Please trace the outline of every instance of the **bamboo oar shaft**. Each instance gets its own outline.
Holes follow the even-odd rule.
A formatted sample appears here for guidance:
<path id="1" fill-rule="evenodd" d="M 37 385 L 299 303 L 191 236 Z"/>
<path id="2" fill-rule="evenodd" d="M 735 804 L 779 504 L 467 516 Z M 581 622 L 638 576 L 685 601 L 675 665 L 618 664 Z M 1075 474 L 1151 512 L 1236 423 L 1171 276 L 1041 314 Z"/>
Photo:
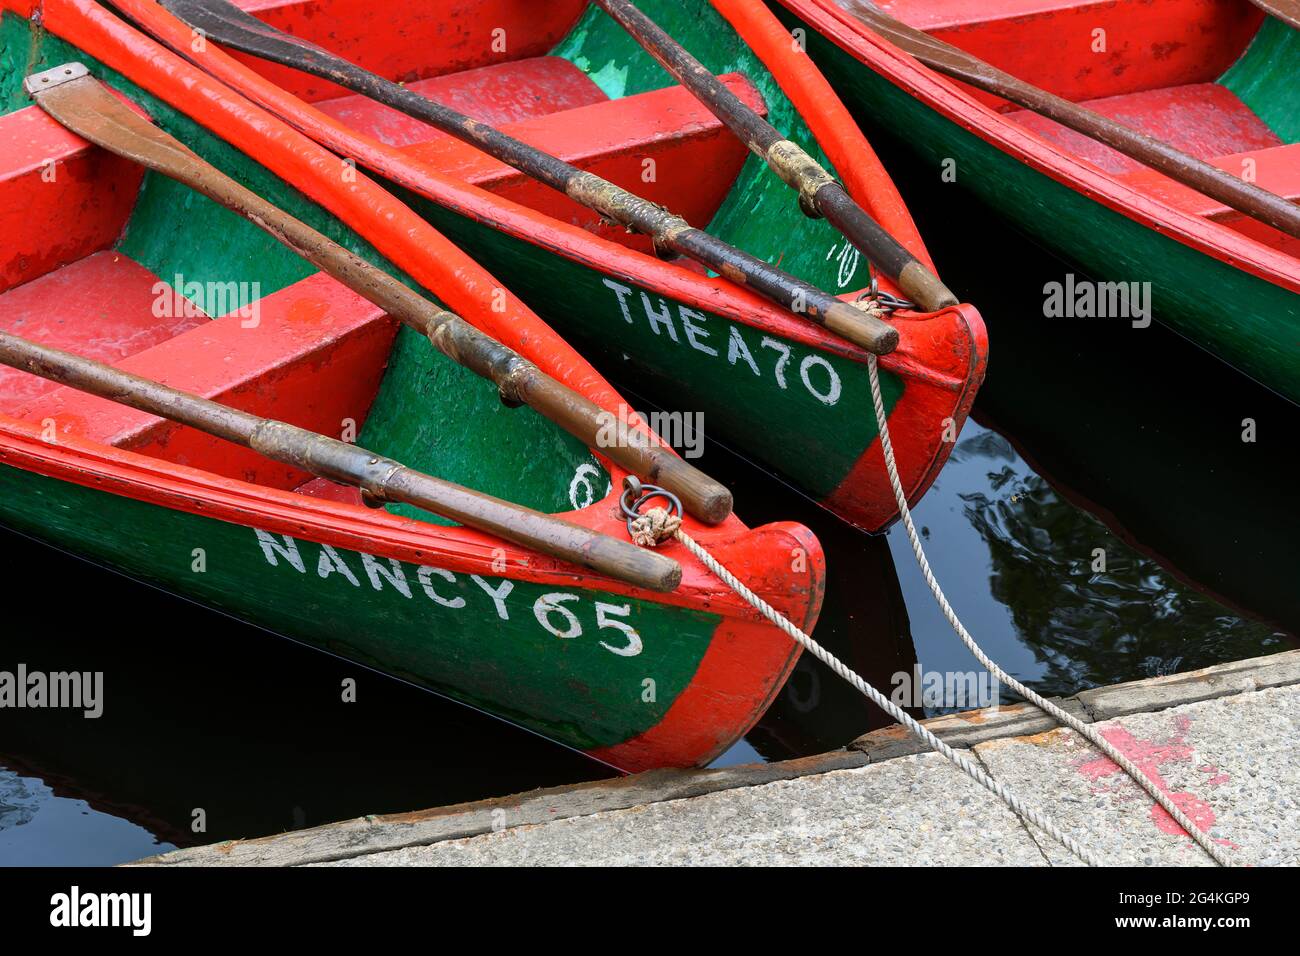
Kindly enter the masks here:
<path id="1" fill-rule="evenodd" d="M 447 310 L 441 309 L 386 273 L 357 256 L 228 177 L 127 106 L 75 63 L 29 77 L 27 86 L 40 106 L 66 127 L 102 147 L 181 182 L 255 223 L 319 268 L 429 339 L 437 350 L 497 385 L 505 401 L 527 404 L 592 447 L 596 447 L 630 471 L 674 491 L 693 515 L 711 524 L 720 523 L 733 509 L 730 491 L 665 448 L 652 443 L 642 430 L 631 428 L 609 429 L 617 417 L 544 373 L 532 363 Z M 600 442 L 600 436 L 613 434 L 619 439 L 614 443 Z"/>
<path id="2" fill-rule="evenodd" d="M 879 355 L 896 348 L 899 334 L 892 326 L 809 284 L 690 225 L 685 219 L 612 183 L 485 124 L 373 74 L 325 50 L 281 32 L 222 0 L 161 0 L 165 8 L 209 38 L 228 47 L 316 75 L 392 107 L 472 145 L 614 221 L 652 238 L 657 250 L 691 257 L 735 282 Z"/>
<path id="3" fill-rule="evenodd" d="M 746 104 L 700 62 L 630 0 L 594 0 L 600 7 L 627 31 L 679 83 L 688 89 L 754 153 L 763 159 L 778 176 L 799 193 L 800 205 L 807 214 L 824 216 L 924 311 L 934 312 L 959 302 L 935 275 L 871 217 L 826 170 L 803 149 L 785 137 L 764 118 Z"/>
<path id="4" fill-rule="evenodd" d="M 406 503 L 534 550 L 582 566 L 633 585 L 660 592 L 672 591 L 680 582 L 681 568 L 675 561 L 605 534 L 412 470 L 395 461 L 350 444 L 282 422 L 234 409 L 80 356 L 44 346 L 0 330 L 0 363 L 214 435 L 315 475 L 359 488 L 373 501 Z"/>
<path id="5" fill-rule="evenodd" d="M 951 45 L 888 16 L 868 0 L 841 0 L 844 6 L 869 27 L 929 68 L 1039 113 L 1060 124 L 1099 141 L 1200 192 L 1209 197 L 1292 236 L 1300 238 L 1300 206 L 1111 119 L 1019 79 Z"/>

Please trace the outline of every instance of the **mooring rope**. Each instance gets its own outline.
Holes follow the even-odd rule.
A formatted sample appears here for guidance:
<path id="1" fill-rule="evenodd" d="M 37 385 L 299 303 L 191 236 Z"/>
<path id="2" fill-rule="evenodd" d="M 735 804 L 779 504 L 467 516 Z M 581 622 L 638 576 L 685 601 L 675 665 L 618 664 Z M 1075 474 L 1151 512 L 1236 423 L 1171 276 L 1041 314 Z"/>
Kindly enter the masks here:
<path id="1" fill-rule="evenodd" d="M 1006 672 L 991 660 L 966 629 L 949 603 L 932 571 L 913 521 L 900 480 L 884 409 L 876 357 L 868 354 L 868 366 L 872 396 L 886 466 L 901 518 L 920 569 L 939 607 L 955 632 L 980 663 L 996 678 L 1055 719 L 1083 737 L 1121 768 L 1153 798 L 1214 861 L 1223 866 L 1232 866 L 1233 862 L 1213 839 L 1193 822 L 1153 780 L 1095 729 L 1040 695 Z"/>
<path id="2" fill-rule="evenodd" d="M 1096 857 L 1059 828 L 1050 817 L 1022 801 L 1015 793 L 947 744 L 837 658 L 737 578 L 681 529 L 680 517 L 667 508 L 654 508 L 637 515 L 636 506 L 654 496 L 672 498 L 657 490 L 636 501 L 629 511 L 628 529 L 635 543 L 649 548 L 670 537 L 680 542 L 694 557 L 761 614 L 904 727 L 1001 800 L 1017 817 L 1042 829 L 1088 866 L 1101 865 Z M 1218 865 L 1231 866 L 1233 862 L 1146 774 L 1094 729 L 1016 680 L 988 657 L 965 628 L 947 600 L 932 571 L 913 522 L 900 479 L 885 414 L 876 357 L 868 355 L 868 367 L 874 408 L 890 483 L 918 565 L 938 605 L 960 639 L 990 673 L 1058 721 L 1081 735 L 1121 768 L 1151 796 Z"/>
<path id="3" fill-rule="evenodd" d="M 1096 866 L 1100 863 L 1091 853 L 1066 834 L 1046 815 L 1026 804 L 1010 790 L 940 739 L 846 665 L 739 580 L 680 528 L 680 521 L 663 508 L 653 508 L 633 521 L 635 539 L 650 546 L 657 542 L 652 525 L 665 529 L 662 538 L 671 537 L 679 542 L 708 569 L 771 622 L 902 725 L 1005 803 L 1018 817 L 1033 823 L 1056 839 L 1078 858 L 1089 866 Z M 665 530 L 675 522 L 677 526 L 670 532 Z"/>

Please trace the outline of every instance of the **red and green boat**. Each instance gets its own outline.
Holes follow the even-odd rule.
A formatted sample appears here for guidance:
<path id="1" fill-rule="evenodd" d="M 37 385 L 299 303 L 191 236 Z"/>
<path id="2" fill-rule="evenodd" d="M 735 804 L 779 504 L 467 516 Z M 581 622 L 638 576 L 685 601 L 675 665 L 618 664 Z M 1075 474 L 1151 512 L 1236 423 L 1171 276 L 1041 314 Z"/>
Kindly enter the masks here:
<path id="1" fill-rule="evenodd" d="M 114 8 L 138 27 L 334 152 L 388 182 L 426 219 L 510 285 L 524 300 L 607 374 L 661 408 L 703 414 L 704 430 L 862 529 L 881 529 L 897 516 L 878 440 L 864 349 L 689 261 L 666 261 L 655 255 L 649 238 L 603 222 L 597 214 L 458 139 L 315 76 L 241 53 L 227 53 L 152 0 L 116 0 Z M 686 89 L 677 85 L 623 28 L 586 0 L 481 0 L 423 7 L 377 5 L 349 0 L 241 0 L 239 5 L 273 27 L 332 51 L 385 79 L 393 80 L 678 212 L 690 223 L 847 301 L 872 286 L 869 262 L 827 222 L 798 214 L 793 194 Z M 898 192 L 846 110 L 768 10 L 753 0 L 655 0 L 638 4 L 751 106 L 836 173 L 856 200 L 920 262 L 931 262 Z M 883 393 L 904 487 L 910 499 L 919 499 L 942 466 L 973 401 L 985 369 L 987 342 L 979 314 L 967 304 L 931 312 L 899 311 L 891 317 L 900 345 L 880 360 Z M 110 15 L 89 0 L 43 2 L 43 29 L 94 53 L 104 43 L 93 24 Z M 161 74 L 152 87 L 124 48 L 108 64 L 166 100 L 172 80 Z M 12 22 L 8 29 L 20 39 L 27 24 Z M 882 275 L 881 290 L 899 291 Z"/>
<path id="2" fill-rule="evenodd" d="M 29 100 L 21 88 L 24 76 L 76 60 L 208 162 L 367 260 L 418 285 L 574 391 L 607 410 L 623 401 L 599 374 L 495 277 L 366 175 L 342 175 L 335 157 L 91 2 L 61 2 L 6 11 L 0 28 L 0 330 L 84 356 L 226 405 L 346 439 L 432 474 L 626 540 L 618 501 L 625 470 L 528 407 L 506 408 L 493 387 L 431 349 L 428 342 L 246 221 L 172 179 L 149 172 L 72 134 Z M 453 697 L 628 770 L 709 762 L 757 721 L 798 659 L 798 649 L 671 541 L 659 550 L 682 563 L 682 583 L 667 594 L 638 588 L 402 505 L 365 507 L 360 493 L 170 421 L 14 369 L 0 369 L 0 521 L 19 532 L 257 625 Z M 689 534 L 793 620 L 811 631 L 824 593 L 824 560 L 812 533 L 790 522 L 749 529 L 733 516 L 709 527 L 686 517 Z"/>
<path id="3" fill-rule="evenodd" d="M 963 188 L 989 210 L 1099 281 L 1149 282 L 1155 318 L 1290 400 L 1300 401 L 1300 239 L 1031 110 L 935 71 L 865 25 L 880 12 L 1047 92 L 1119 122 L 1289 202 L 1300 200 L 1300 32 L 1245 0 L 1074 0 L 887 0 L 869 11 L 864 0 L 771 0 L 787 27 L 805 31 L 809 53 L 853 111 L 916 157 L 936 190 Z"/>

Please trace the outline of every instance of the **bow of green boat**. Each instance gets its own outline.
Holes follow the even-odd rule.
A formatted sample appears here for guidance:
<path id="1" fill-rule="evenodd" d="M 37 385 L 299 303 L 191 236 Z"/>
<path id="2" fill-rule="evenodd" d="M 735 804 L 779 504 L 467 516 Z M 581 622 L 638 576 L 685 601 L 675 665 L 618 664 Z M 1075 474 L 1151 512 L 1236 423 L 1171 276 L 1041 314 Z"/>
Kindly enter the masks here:
<path id="1" fill-rule="evenodd" d="M 797 645 L 749 609 L 675 542 L 659 549 L 682 564 L 682 582 L 669 594 L 634 587 L 400 503 L 366 508 L 360 492 L 190 428 L 16 369 L 0 368 L 0 522 L 31 537 L 271 630 L 484 709 L 626 770 L 705 763 L 730 746 L 763 712 L 799 657 Z M 219 107 L 232 125 L 268 136 L 256 162 L 90 53 L 33 27 L 32 21 L 7 11 L 0 25 L 0 105 L 0 331 L 83 356 L 195 395 L 351 442 L 410 467 L 627 541 L 619 500 L 625 470 L 530 407 L 506 407 L 494 386 L 434 350 L 424 338 L 276 241 L 259 227 L 176 181 L 88 143 L 33 105 L 20 88 L 25 74 L 76 60 L 208 162 L 373 264 L 415 286 L 358 233 L 289 184 L 286 143 L 267 132 L 273 121 L 226 94 Z M 443 262 L 459 284 L 428 292 L 454 299 L 468 321 L 512 332 L 522 357 L 600 407 L 618 412 L 620 397 L 571 348 L 488 274 L 411 216 L 410 246 Z M 788 522 L 748 530 L 734 515 L 710 527 L 686 517 L 691 536 L 802 627 L 812 630 L 824 587 L 824 556 L 809 530 Z M 197 111 L 219 86 L 169 55 L 146 57 Z M 359 175 L 346 181 L 348 196 L 368 196 L 367 217 L 401 222 L 403 207 Z M 319 158 L 308 143 L 299 159 Z"/>
<path id="2" fill-rule="evenodd" d="M 630 230 L 466 143 L 361 94 L 257 56 L 227 54 L 213 34 L 200 50 L 190 50 L 191 28 L 176 17 L 195 14 L 195 5 L 128 0 L 115 6 L 140 27 L 329 148 L 390 181 L 420 214 L 495 272 L 607 374 L 668 411 L 702 415 L 706 434 L 759 462 L 853 524 L 876 531 L 897 517 L 879 442 L 865 349 L 755 293 L 756 286 L 733 268 L 712 271 L 687 258 L 661 259 L 650 236 Z M 825 220 L 801 214 L 794 192 L 604 12 L 576 0 L 534 6 L 491 0 L 456 5 L 452 27 L 409 8 L 373 9 L 346 2 L 285 0 L 246 6 L 261 21 L 333 52 L 384 80 L 389 80 L 671 210 L 691 226 L 844 301 L 857 299 L 877 281 L 882 292 L 897 294 L 900 288 Z M 923 244 L 887 172 L 801 52 L 773 38 L 760 3 L 656 2 L 638 4 L 739 97 L 843 181 L 852 197 L 924 267 L 930 264 Z M 903 309 L 886 317 L 899 347 L 880 358 L 882 394 L 904 487 L 913 501 L 922 495 L 946 460 L 984 374 L 988 343 L 977 311 L 967 304 L 925 312 Z"/>
<path id="3" fill-rule="evenodd" d="M 1290 400 L 1300 402 L 1300 246 L 1294 207 L 1300 196 L 1300 32 L 1242 0 L 1157 0 L 1147 3 L 937 0 L 900 0 L 872 5 L 863 0 L 775 0 L 770 4 L 789 29 L 805 31 L 811 55 L 862 122 L 916 157 L 938 188 L 960 188 L 1095 280 L 1062 289 L 1069 302 L 1045 304 L 1046 313 L 1129 320 L 1140 327 L 1153 317 Z M 922 33 L 920 41 L 882 16 Z M 1126 138 L 1134 152 L 1119 151 Z"/>

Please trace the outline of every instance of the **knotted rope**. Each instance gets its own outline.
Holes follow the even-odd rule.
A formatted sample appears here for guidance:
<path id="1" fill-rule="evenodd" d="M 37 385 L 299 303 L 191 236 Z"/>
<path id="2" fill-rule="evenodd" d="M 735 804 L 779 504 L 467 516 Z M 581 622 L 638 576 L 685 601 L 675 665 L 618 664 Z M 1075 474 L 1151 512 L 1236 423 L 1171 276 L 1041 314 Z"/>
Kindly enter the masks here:
<path id="1" fill-rule="evenodd" d="M 679 532 L 682 522 L 679 516 L 662 507 L 655 507 L 631 521 L 629 529 L 633 542 L 640 547 L 653 548 L 661 541 L 674 536 Z"/>

